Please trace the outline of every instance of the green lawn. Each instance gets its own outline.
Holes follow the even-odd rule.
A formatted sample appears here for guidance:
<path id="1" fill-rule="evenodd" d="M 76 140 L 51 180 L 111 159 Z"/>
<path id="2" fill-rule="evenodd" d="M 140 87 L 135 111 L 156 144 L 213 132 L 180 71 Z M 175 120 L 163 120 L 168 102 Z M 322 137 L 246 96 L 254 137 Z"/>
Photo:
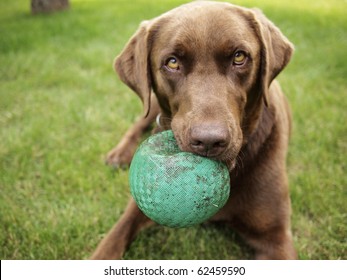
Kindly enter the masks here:
<path id="1" fill-rule="evenodd" d="M 102 237 L 120 216 L 129 198 L 127 170 L 115 171 L 103 164 L 105 154 L 114 146 L 138 115 L 142 113 L 141 102 L 125 85 L 121 84 L 111 68 L 113 60 L 136 29 L 141 20 L 151 18 L 184 2 L 176 0 L 164 1 L 151 0 L 89 1 L 71 1 L 71 10 L 50 15 L 30 16 L 29 1 L 1 0 L 0 5 L 0 243 L 0 259 L 83 259 L 88 257 Z M 334 0 L 250 1 L 238 0 L 233 3 L 259 7 L 275 22 L 296 46 L 296 53 L 290 65 L 279 78 L 292 106 L 294 121 L 294 128 L 288 160 L 288 165 L 293 211 L 292 223 L 295 242 L 301 259 L 347 259 L 347 182 L 346 178 L 347 138 L 347 32 L 346 1 Z M 155 226 L 142 232 L 125 255 L 125 259 L 220 259 L 251 258 L 253 252 L 227 227 L 201 226 L 185 229 L 171 229 Z"/>

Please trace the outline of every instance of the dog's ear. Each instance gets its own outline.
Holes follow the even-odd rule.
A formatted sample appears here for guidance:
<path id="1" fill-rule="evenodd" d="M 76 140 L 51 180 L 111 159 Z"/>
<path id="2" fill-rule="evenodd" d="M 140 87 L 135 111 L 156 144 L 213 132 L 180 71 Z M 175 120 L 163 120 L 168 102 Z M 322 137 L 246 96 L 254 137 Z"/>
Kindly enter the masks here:
<path id="1" fill-rule="evenodd" d="M 129 41 L 119 56 L 117 56 L 114 63 L 114 67 L 121 80 L 133 90 L 141 99 L 143 103 L 145 116 L 147 116 L 150 110 L 151 88 L 151 77 L 149 59 L 150 47 L 150 21 L 143 21 L 139 28 Z"/>
<path id="2" fill-rule="evenodd" d="M 261 85 L 262 91 L 263 96 L 265 104 L 268 105 L 268 90 L 271 83 L 275 78 L 289 62 L 290 59 L 294 50 L 294 46 L 281 32 L 271 21 L 267 19 L 261 11 L 257 9 L 253 9 L 255 27 L 260 39 L 261 43 L 261 57 L 260 64 L 259 81 Z"/>

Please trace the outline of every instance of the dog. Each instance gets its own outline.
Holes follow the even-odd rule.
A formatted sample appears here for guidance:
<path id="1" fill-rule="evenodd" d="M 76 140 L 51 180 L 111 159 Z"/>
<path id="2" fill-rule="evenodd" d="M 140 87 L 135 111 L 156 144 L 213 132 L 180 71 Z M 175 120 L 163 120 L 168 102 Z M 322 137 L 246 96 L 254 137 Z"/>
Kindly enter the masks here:
<path id="1" fill-rule="evenodd" d="M 114 66 L 121 80 L 141 98 L 144 108 L 144 116 L 131 127 L 117 146 L 108 154 L 107 162 L 115 166 L 129 164 L 142 134 L 160 114 L 158 130 L 172 129 L 181 150 L 225 162 L 230 172 L 230 197 L 226 205 L 209 221 L 226 223 L 239 233 L 254 250 L 256 259 L 296 259 L 297 255 L 293 244 L 290 219 L 291 207 L 286 170 L 286 157 L 291 128 L 291 114 L 289 106 L 275 78 L 290 61 L 294 47 L 275 25 L 258 10 L 245 8 L 226 3 L 203 1 L 198 1 L 183 5 L 151 20 L 142 22 L 139 28 L 116 59 Z M 91 258 L 96 259 L 119 259 L 140 230 L 154 223 L 141 212 L 132 198 L 123 215 L 101 242 Z"/>

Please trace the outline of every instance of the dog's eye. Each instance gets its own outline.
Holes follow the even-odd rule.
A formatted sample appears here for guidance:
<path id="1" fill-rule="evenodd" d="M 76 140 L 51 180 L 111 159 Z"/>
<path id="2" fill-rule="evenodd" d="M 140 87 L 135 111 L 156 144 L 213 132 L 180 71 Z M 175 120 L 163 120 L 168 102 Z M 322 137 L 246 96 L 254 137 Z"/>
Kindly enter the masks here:
<path id="1" fill-rule="evenodd" d="M 233 64 L 239 66 L 243 65 L 245 62 L 247 58 L 247 56 L 245 52 L 241 51 L 237 51 L 234 55 L 233 60 Z"/>
<path id="2" fill-rule="evenodd" d="M 172 57 L 168 59 L 165 65 L 169 70 L 174 71 L 178 71 L 179 69 L 179 64 L 176 58 Z"/>

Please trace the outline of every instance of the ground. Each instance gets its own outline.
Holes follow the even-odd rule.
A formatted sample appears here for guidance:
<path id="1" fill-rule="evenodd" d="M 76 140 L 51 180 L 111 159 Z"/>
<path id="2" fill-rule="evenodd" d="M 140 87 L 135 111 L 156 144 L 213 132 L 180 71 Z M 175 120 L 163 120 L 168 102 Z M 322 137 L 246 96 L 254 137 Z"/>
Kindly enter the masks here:
<path id="1" fill-rule="evenodd" d="M 184 2 L 176 0 L 164 1 L 149 0 L 119 1 L 71 1 L 71 8 L 67 11 L 46 15 L 31 16 L 29 2 L 8 0 L 0 2 L 0 225 L 0 259 L 84 259 L 90 255 L 102 237 L 120 216 L 129 197 L 128 170 L 114 170 L 104 165 L 105 154 L 118 142 L 125 131 L 142 111 L 140 100 L 117 78 L 112 69 L 112 62 L 142 20 L 151 18 Z M 247 1 L 238 0 L 233 3 L 260 8 L 296 46 L 295 54 L 288 68 L 278 77 L 292 107 L 294 124 L 288 159 L 288 166 L 293 212 L 292 221 L 295 244 L 301 259 L 347 259 L 347 183 L 346 176 L 347 138 L 346 112 L 347 104 L 347 33 L 346 2 L 337 0 Z M 224 226 L 203 225 L 185 229 L 170 229 L 156 226 L 141 233 L 125 255 L 125 259 L 218 259 L 251 258 L 252 253 L 239 237 Z"/>

